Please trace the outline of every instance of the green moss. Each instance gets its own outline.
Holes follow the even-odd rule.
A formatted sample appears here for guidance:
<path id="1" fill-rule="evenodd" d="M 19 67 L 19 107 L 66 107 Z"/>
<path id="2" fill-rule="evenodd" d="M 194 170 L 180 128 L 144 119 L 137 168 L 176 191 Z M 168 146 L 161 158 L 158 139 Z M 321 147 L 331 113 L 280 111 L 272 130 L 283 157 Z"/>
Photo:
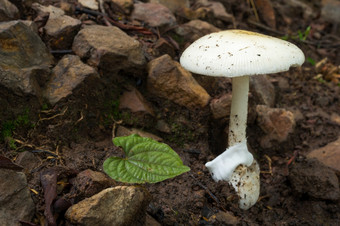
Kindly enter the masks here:
<path id="1" fill-rule="evenodd" d="M 29 110 L 27 107 L 23 112 L 23 113 L 19 115 L 14 119 L 12 120 L 8 120 L 4 122 L 0 125 L 1 130 L 0 131 L 0 139 L 3 143 L 3 141 L 7 141 L 10 146 L 10 148 L 14 149 L 16 148 L 14 139 L 13 138 L 13 133 L 16 131 L 33 128 L 35 124 L 31 122 L 29 115 Z"/>
<path id="2" fill-rule="evenodd" d="M 195 141 L 196 138 L 194 132 L 188 128 L 181 124 L 176 122 L 174 122 L 170 124 L 171 131 L 171 135 L 166 138 L 171 142 L 177 144 L 175 145 L 183 146 L 185 143 Z"/>

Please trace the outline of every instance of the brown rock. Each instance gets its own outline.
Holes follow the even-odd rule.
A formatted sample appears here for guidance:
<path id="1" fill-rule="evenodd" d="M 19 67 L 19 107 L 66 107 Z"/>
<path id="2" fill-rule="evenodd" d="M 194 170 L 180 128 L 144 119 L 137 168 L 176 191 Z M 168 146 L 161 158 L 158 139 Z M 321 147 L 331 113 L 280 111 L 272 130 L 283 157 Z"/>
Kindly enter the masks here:
<path id="1" fill-rule="evenodd" d="M 340 2 L 336 0 L 322 0 L 321 19 L 322 19 L 329 22 L 336 23 L 340 23 L 340 12 L 339 14 L 340 6 Z"/>
<path id="2" fill-rule="evenodd" d="M 95 0 L 78 0 L 78 1 L 82 6 L 93 10 L 97 10 L 99 9 L 98 2 Z"/>
<path id="3" fill-rule="evenodd" d="M 159 3 L 165 6 L 171 10 L 174 13 L 178 10 L 182 8 L 189 8 L 190 6 L 190 1 L 188 0 L 151 0 L 148 2 L 153 3 Z"/>
<path id="4" fill-rule="evenodd" d="M 134 134 L 136 134 L 142 137 L 146 137 L 151 138 L 157 141 L 162 142 L 163 140 L 162 138 L 150 133 L 144 131 L 139 129 L 133 128 L 127 128 L 123 126 L 118 126 L 115 136 L 116 137 L 124 136 L 128 136 Z"/>
<path id="5" fill-rule="evenodd" d="M 210 103 L 210 108 L 213 115 L 214 119 L 218 119 L 222 118 L 229 117 L 230 113 L 231 104 L 232 96 L 231 94 L 224 94 L 224 95 L 218 98 L 212 99 Z"/>
<path id="6" fill-rule="evenodd" d="M 49 46 L 53 49 L 70 49 L 72 45 L 73 40 L 75 36 L 78 32 L 80 28 L 81 24 L 81 21 L 79 20 L 66 15 L 63 15 L 58 17 L 54 18 L 48 20 L 45 26 L 44 25 L 45 39 L 49 41 L 48 42 Z"/>
<path id="7" fill-rule="evenodd" d="M 143 53 L 141 44 L 136 40 L 126 34 L 118 28 L 113 26 L 111 27 L 96 25 L 87 26 L 78 33 L 74 40 L 72 48 L 75 53 L 91 65 L 97 66 L 102 69 L 109 72 L 116 72 L 120 70 L 137 71 L 146 63 L 145 58 Z"/>
<path id="8" fill-rule="evenodd" d="M 41 92 L 40 87 L 45 83 L 48 78 L 50 71 L 49 67 L 53 62 L 53 57 L 49 52 L 45 45 L 41 40 L 37 33 L 33 32 L 31 28 L 21 21 L 12 21 L 0 23 L 0 46 L 2 46 L 0 53 L 0 83 L 4 86 L 19 94 L 23 93 L 35 95 L 39 97 L 41 96 Z"/>
<path id="9" fill-rule="evenodd" d="M 13 170 L 5 169 L 0 169 L 0 213 L 1 225 L 11 225 L 16 226 L 23 225 L 18 221 L 21 220 L 30 222 L 35 212 L 34 208 L 35 208 L 27 183 L 25 174 L 21 172 L 17 172 Z"/>
<path id="10" fill-rule="evenodd" d="M 132 20 L 137 20 L 142 21 L 148 24 L 149 26 L 154 27 L 167 27 L 174 26 L 176 23 L 176 19 L 172 12 L 166 7 L 161 4 L 155 3 L 136 3 L 138 4 L 134 4 L 134 9 L 131 15 Z"/>
<path id="11" fill-rule="evenodd" d="M 98 172 L 88 169 L 81 172 L 73 179 L 72 184 L 73 186 L 71 190 L 71 193 L 77 194 L 77 199 L 81 198 L 81 199 L 90 197 L 107 188 L 114 185 L 115 183 L 113 180 L 103 173 L 102 172 Z"/>
<path id="12" fill-rule="evenodd" d="M 54 5 L 44 6 L 38 3 L 33 3 L 31 7 L 37 14 L 42 16 L 48 14 L 49 14 L 49 19 L 53 19 L 64 15 L 66 13 L 63 10 L 57 7 L 52 6 Z"/>
<path id="13" fill-rule="evenodd" d="M 335 170 L 339 173 L 340 173 L 340 164 L 339 166 L 340 158 L 340 137 L 339 139 L 335 141 L 330 143 L 323 147 L 312 151 L 306 156 L 309 158 L 315 158 L 317 159 L 325 165 Z"/>
<path id="14" fill-rule="evenodd" d="M 119 105 L 119 109 L 128 109 L 132 112 L 141 112 L 145 114 L 149 114 L 153 116 L 154 116 L 154 112 L 150 104 L 150 103 L 147 102 L 140 92 L 136 89 L 132 87 L 131 90 L 127 91 L 124 92 L 120 98 Z"/>
<path id="15" fill-rule="evenodd" d="M 219 212 L 215 214 L 216 220 L 219 223 L 223 225 L 237 225 L 241 222 L 240 221 L 233 213 L 229 212 L 219 211 Z"/>
<path id="16" fill-rule="evenodd" d="M 110 0 L 114 3 L 118 5 L 123 8 L 123 9 L 127 14 L 131 14 L 130 13 L 133 8 L 133 0 Z"/>
<path id="17" fill-rule="evenodd" d="M 7 0 L 0 0 L 0 22 L 8 21 L 13 20 L 19 19 L 20 15 L 19 16 L 19 11 L 16 6 L 9 1 Z"/>
<path id="18" fill-rule="evenodd" d="M 178 62 L 172 60 L 169 55 L 165 55 L 149 62 L 148 66 L 148 70 L 147 87 L 150 93 L 163 98 L 168 99 L 182 106 L 184 106 L 190 109 L 196 108 L 200 108 L 204 107 L 208 104 L 210 97 L 208 93 L 200 86 L 192 76 L 191 73 L 182 68 Z"/>
<path id="19" fill-rule="evenodd" d="M 217 32 L 221 30 L 213 25 L 201 20 L 195 19 L 197 20 L 192 20 L 189 22 L 181 25 L 175 30 L 177 34 L 184 37 L 184 39 L 190 41 L 188 42 L 192 42 L 205 35 L 213 32 Z"/>
<path id="20" fill-rule="evenodd" d="M 339 200 L 340 196 L 339 183 L 338 179 L 334 171 L 324 165 L 315 159 L 306 159 L 306 160 L 293 164 L 290 170 L 289 177 L 288 177 L 291 183 L 294 190 L 301 194 L 307 194 L 315 198 L 325 200 L 332 200 L 334 201 Z"/>
<path id="21" fill-rule="evenodd" d="M 273 85 L 269 80 L 267 75 L 259 75 L 257 76 L 251 76 L 250 79 L 250 90 L 251 92 L 254 96 L 257 104 L 262 104 L 271 107 L 273 107 L 275 103 L 275 89 Z"/>
<path id="22" fill-rule="evenodd" d="M 51 104 L 55 104 L 62 99 L 72 94 L 74 89 L 76 89 L 81 83 L 92 81 L 98 78 L 98 75 L 95 69 L 83 63 L 78 56 L 72 55 L 65 55 L 53 69 L 50 81 L 47 83 L 45 89 L 43 93 L 45 98 L 48 99 Z"/>
<path id="23" fill-rule="evenodd" d="M 149 198 L 144 189 L 140 187 L 130 186 L 119 186 L 112 188 L 108 188 L 89 198 L 83 200 L 69 208 L 64 216 L 73 224 L 84 225 L 110 225 L 114 226 L 133 225 L 144 225 L 146 208 L 149 202 Z"/>
<path id="24" fill-rule="evenodd" d="M 153 51 L 153 55 L 156 57 L 163 56 L 161 55 L 167 54 L 173 57 L 176 55 L 174 48 L 168 41 L 163 38 L 159 38 L 155 43 L 152 49 Z"/>
<path id="25" fill-rule="evenodd" d="M 270 108 L 264 105 L 256 105 L 257 121 L 257 125 L 267 134 L 261 138 L 261 146 L 264 148 L 268 148 L 272 146 L 273 141 L 281 142 L 286 141 L 289 134 L 293 132 L 295 125 L 295 121 L 293 113 L 284 109 L 274 108 Z"/>

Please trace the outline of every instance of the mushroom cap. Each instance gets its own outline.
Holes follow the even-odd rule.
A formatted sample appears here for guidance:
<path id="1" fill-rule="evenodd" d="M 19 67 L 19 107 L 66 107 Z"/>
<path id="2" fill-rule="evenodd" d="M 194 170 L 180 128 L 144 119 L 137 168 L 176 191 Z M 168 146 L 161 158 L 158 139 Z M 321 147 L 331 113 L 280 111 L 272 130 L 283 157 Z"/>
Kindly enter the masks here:
<path id="1" fill-rule="evenodd" d="M 305 57 L 302 51 L 295 45 L 289 42 L 269 36 L 253 32 L 242 30 L 227 30 L 206 35 L 192 43 L 183 53 L 180 59 L 180 63 L 185 69 L 198 74 L 213 76 L 235 77 L 247 75 L 267 74 L 288 71 L 290 67 L 296 66 L 300 66 L 305 62 Z"/>

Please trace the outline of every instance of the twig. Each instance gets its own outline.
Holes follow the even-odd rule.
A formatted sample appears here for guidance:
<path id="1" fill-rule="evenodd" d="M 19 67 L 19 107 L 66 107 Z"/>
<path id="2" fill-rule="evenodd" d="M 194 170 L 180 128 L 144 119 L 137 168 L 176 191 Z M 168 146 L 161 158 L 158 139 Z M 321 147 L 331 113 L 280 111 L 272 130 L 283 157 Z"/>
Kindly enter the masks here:
<path id="1" fill-rule="evenodd" d="M 63 116 L 66 112 L 68 109 L 68 107 L 67 107 L 63 110 L 64 111 L 60 113 L 47 118 L 41 118 L 38 120 L 38 124 L 40 121 L 44 121 L 53 119 L 59 116 Z"/>
<path id="2" fill-rule="evenodd" d="M 249 3 L 252 7 L 255 17 L 257 22 L 260 22 L 259 18 L 255 4 L 253 0 L 247 0 L 249 6 Z"/>

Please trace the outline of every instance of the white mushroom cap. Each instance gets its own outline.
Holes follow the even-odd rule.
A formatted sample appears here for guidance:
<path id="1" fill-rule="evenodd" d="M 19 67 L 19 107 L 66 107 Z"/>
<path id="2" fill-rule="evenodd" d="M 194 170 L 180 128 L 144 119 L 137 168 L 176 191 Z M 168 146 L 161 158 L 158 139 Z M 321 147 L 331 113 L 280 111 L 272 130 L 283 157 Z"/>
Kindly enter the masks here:
<path id="1" fill-rule="evenodd" d="M 235 77 L 246 75 L 268 74 L 286 71 L 293 66 L 299 66 L 303 64 L 305 60 L 304 54 L 298 47 L 291 43 L 280 39 L 253 32 L 241 30 L 228 30 L 209 34 L 197 40 L 188 47 L 183 53 L 180 59 L 180 63 L 185 69 L 198 74 L 214 76 Z"/>

